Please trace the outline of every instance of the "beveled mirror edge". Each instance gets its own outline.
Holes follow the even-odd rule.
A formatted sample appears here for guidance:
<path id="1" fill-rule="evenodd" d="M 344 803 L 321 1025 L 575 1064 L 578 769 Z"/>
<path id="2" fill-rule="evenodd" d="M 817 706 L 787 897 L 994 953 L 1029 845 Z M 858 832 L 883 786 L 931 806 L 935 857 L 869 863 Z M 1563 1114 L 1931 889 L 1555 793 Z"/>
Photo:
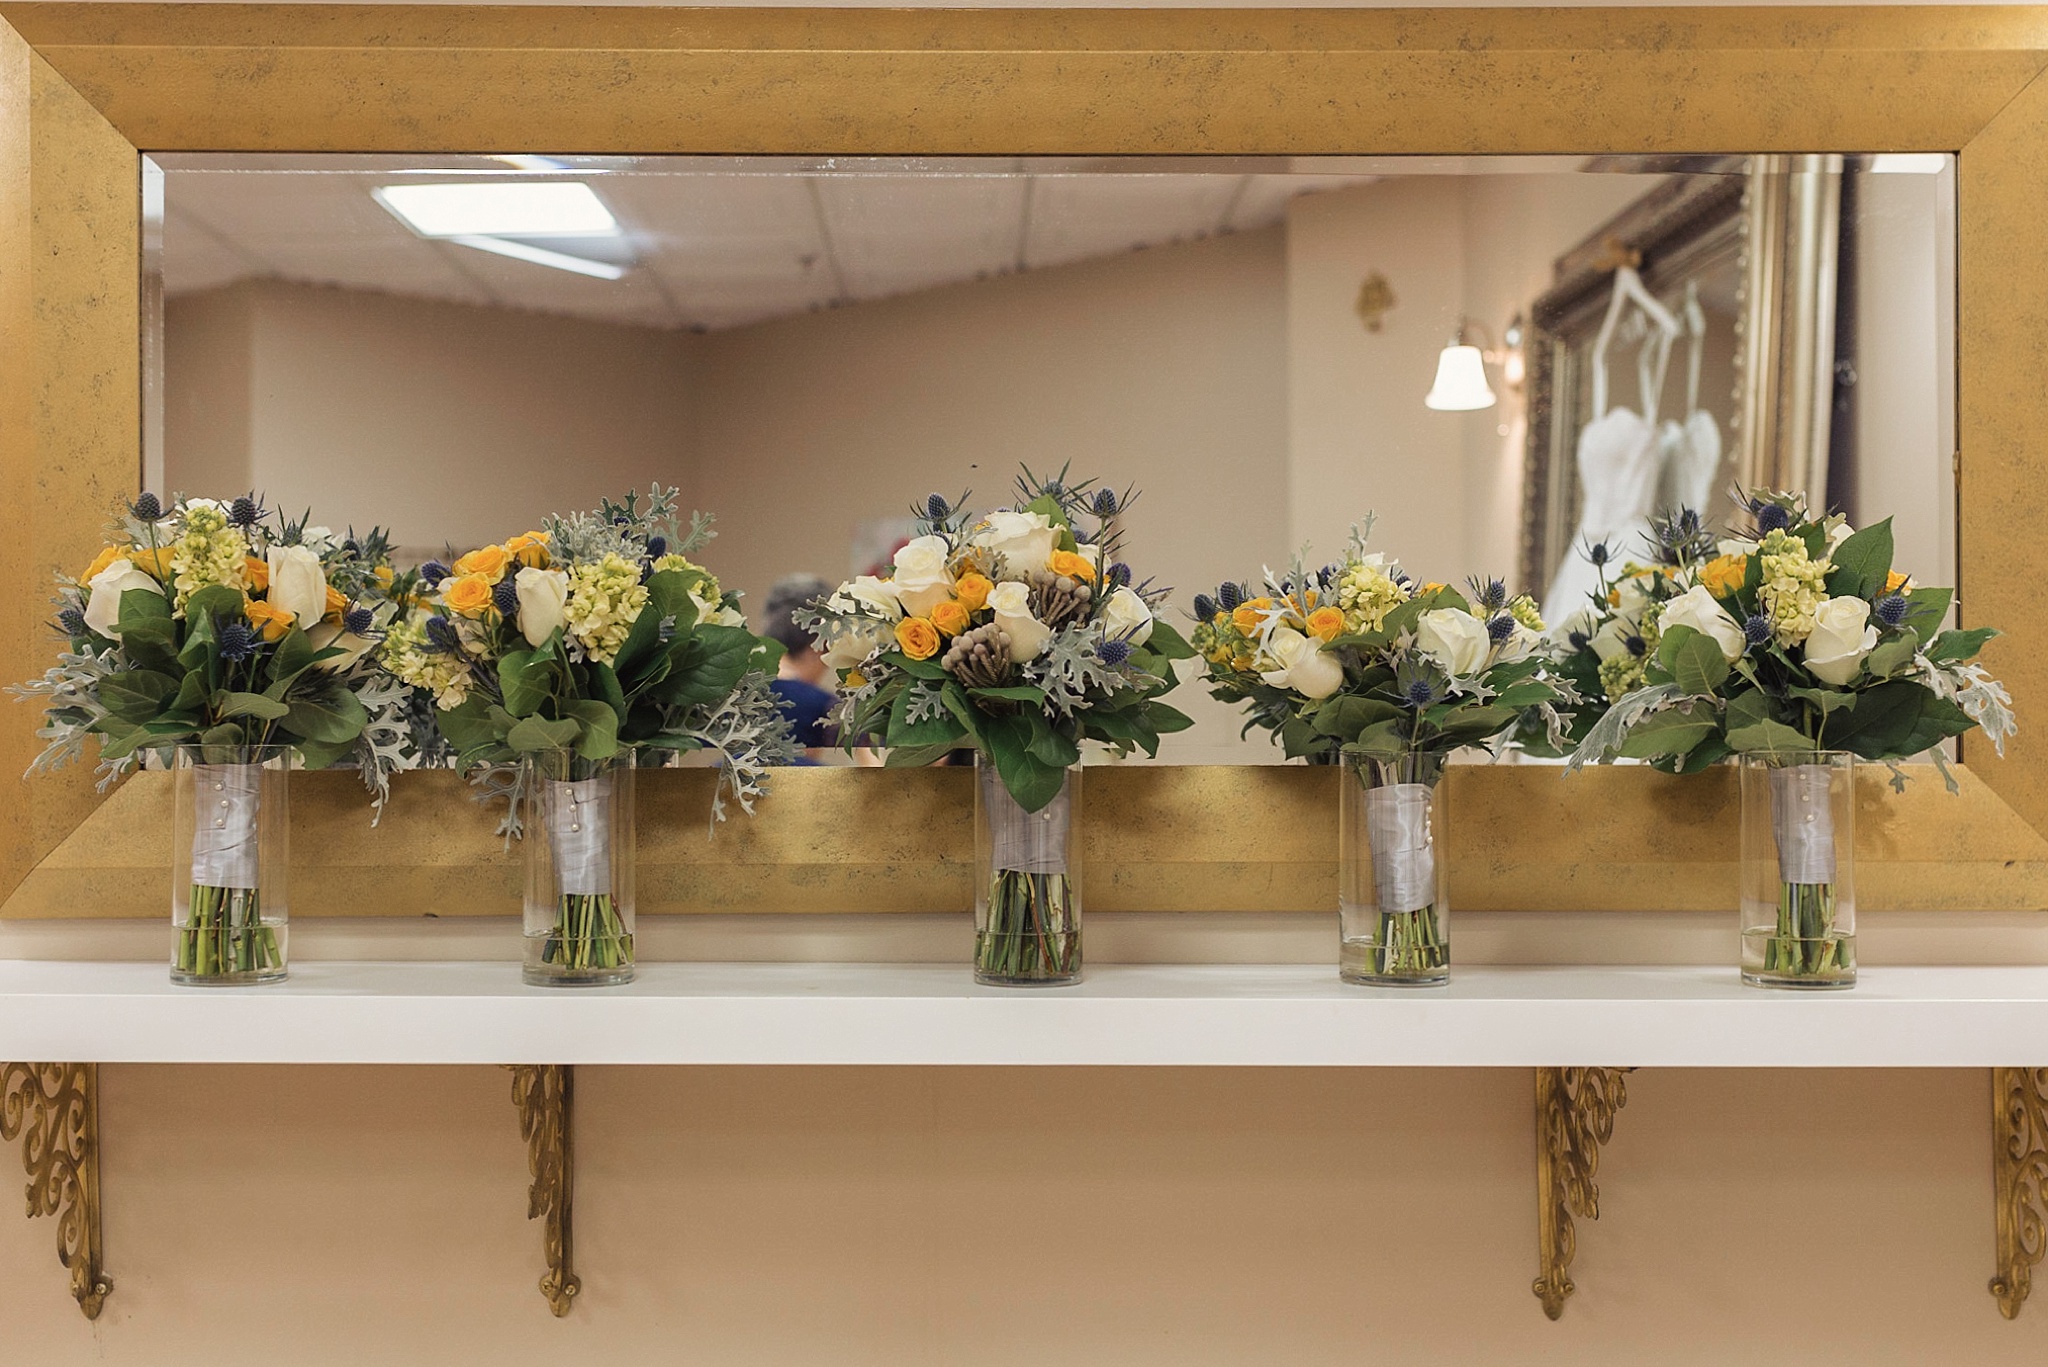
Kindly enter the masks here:
<path id="1" fill-rule="evenodd" d="M 2025 709 L 2048 685 L 2048 619 L 2033 598 L 2048 569 L 2048 484 L 2034 436 L 2047 430 L 2048 254 L 2033 207 L 2048 197 L 2047 8 L 1424 11 L 747 11 L 436 6 L 0 5 L 0 226 L 0 343 L 28 364 L 0 368 L 0 481 L 12 511 L 0 561 L 17 587 L 0 611 L 0 670 L 25 679 L 48 664 L 42 587 L 56 568 L 89 559 L 109 508 L 139 481 L 139 150 L 980 153 L 1712 151 L 1959 151 L 1959 593 L 1964 619 L 2006 626 L 1990 657 Z M 1674 799 L 1660 774 L 1609 770 L 1570 787 L 1570 824 L 1607 835 L 1608 856 L 1560 858 L 1556 827 L 1521 808 L 1533 768 L 1503 767 L 1460 778 L 1467 803 L 1501 812 L 1473 874 L 1471 907 L 1707 910 L 1727 906 L 1732 873 L 1679 878 L 1643 855 L 1679 806 L 1713 811 L 1711 779 Z M 2048 909 L 2048 787 L 2024 732 L 2005 761 L 1972 740 L 1963 800 L 1910 806 L 1919 858 L 1899 859 L 1874 907 Z M 88 870 L 154 866 L 137 845 L 150 823 L 97 807 L 87 774 L 19 781 L 0 860 L 1 917 L 63 915 L 51 880 L 68 879 L 74 902 L 128 915 L 89 893 Z M 1189 893 L 1175 906 L 1297 910 L 1305 888 L 1271 876 L 1285 861 L 1253 860 L 1242 892 Z M 770 863 L 744 895 L 752 909 L 821 907 L 795 889 L 803 865 Z M 431 864 L 392 864 L 381 906 L 438 904 Z M 0 734 L 0 762 L 19 774 L 35 750 L 27 719 Z M 1124 770 L 1164 793 L 1198 770 Z M 348 803 L 334 775 L 307 785 L 337 817 Z M 1587 129 L 1623 129 L 1628 146 L 1586 147 Z M 1641 91 L 1683 89 L 1684 101 L 1646 110 Z M 1241 812 L 1255 842 L 1275 807 Z M 1109 902 L 1148 900 L 1113 876 Z M 1313 793 L 1316 776 L 1276 780 Z"/>

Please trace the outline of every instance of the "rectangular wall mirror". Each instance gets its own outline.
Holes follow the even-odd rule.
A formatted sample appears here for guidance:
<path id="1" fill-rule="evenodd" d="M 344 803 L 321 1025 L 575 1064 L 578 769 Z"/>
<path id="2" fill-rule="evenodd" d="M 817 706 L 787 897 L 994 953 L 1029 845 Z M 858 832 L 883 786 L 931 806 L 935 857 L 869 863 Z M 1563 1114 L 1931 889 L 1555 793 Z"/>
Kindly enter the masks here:
<path id="1" fill-rule="evenodd" d="M 903 500 L 929 489 L 1002 497 L 1018 464 L 1063 465 L 1147 491 L 1128 528 L 1135 557 L 1187 596 L 1303 547 L 1336 551 L 1355 517 L 1377 514 L 1374 542 L 1428 580 L 1497 574 L 1538 595 L 1554 623 L 1585 601 L 1590 542 L 1637 555 L 1652 512 L 1683 502 L 1728 526 L 1736 486 L 1796 487 L 1861 519 L 1895 514 L 1901 560 L 1946 583 L 1954 571 L 1955 167 L 1953 156 L 1075 158 L 507 157 L 184 154 L 155 155 L 145 166 L 147 345 L 145 484 L 167 490 L 258 488 L 278 507 L 315 507 L 338 524 L 384 518 L 415 559 L 505 536 L 556 509 L 658 479 L 721 519 L 711 564 L 757 608 L 779 577 L 868 571 L 908 533 Z M 1168 762 L 1278 758 L 1222 722 L 1168 740 Z"/>

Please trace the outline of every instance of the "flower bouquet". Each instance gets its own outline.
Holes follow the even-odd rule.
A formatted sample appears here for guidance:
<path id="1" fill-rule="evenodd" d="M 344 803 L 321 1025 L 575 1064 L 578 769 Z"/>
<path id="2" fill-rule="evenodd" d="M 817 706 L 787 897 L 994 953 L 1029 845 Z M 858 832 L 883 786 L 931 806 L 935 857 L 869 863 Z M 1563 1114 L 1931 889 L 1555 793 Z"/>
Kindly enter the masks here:
<path id="1" fill-rule="evenodd" d="M 1554 758 L 1569 752 L 1604 715 L 1611 704 L 1641 684 L 1660 639 L 1660 622 L 1666 606 L 1693 585 L 1700 567 L 1716 554 L 1716 542 L 1694 510 L 1681 508 L 1651 520 L 1651 533 L 1643 539 L 1647 560 L 1618 559 L 1615 548 L 1599 542 L 1585 552 L 1598 578 L 1588 602 L 1551 630 L 1544 647 L 1558 673 L 1571 683 L 1581 699 L 1565 727 L 1562 749 L 1552 743 L 1544 726 L 1525 723 L 1515 737 L 1525 751 Z"/>
<path id="2" fill-rule="evenodd" d="M 850 746 L 866 736 L 881 740 L 889 767 L 922 766 L 965 746 L 977 754 L 976 977 L 982 982 L 1013 985 L 1072 982 L 1081 968 L 1077 833 L 1080 743 L 1092 739 L 1121 752 L 1156 754 L 1160 736 L 1189 726 L 1187 717 L 1158 699 L 1177 683 L 1170 664 L 1193 653 L 1179 634 L 1153 611 L 1164 594 L 1137 584 L 1119 556 L 1119 523 L 1133 496 L 1059 478 L 1040 480 L 1025 472 L 1015 506 L 976 517 L 935 494 L 916 510 L 918 534 L 896 553 L 890 577 L 859 576 L 798 615 L 841 678 L 840 730 Z"/>
<path id="3" fill-rule="evenodd" d="M 1974 727 L 1981 727 L 2000 751 L 2015 727 L 2008 694 L 1975 660 L 1994 629 L 1944 629 L 1954 590 L 1921 586 L 1894 568 L 1890 519 L 1853 532 L 1839 515 L 1812 518 L 1797 495 L 1765 491 L 1748 499 L 1754 535 L 1721 543 L 1719 554 L 1698 567 L 1695 584 L 1663 606 L 1655 647 L 1645 652 L 1641 683 L 1616 701 L 1573 754 L 1569 767 L 1619 756 L 1642 758 L 1669 772 L 1690 773 L 1731 755 L 1741 761 L 1743 804 L 1743 973 L 1759 985 L 1840 987 L 1854 983 L 1853 769 L 1856 759 L 1886 762 L 1903 785 L 1899 761 L 1927 752 L 1955 791 L 1940 744 Z"/>
<path id="4" fill-rule="evenodd" d="M 46 746 L 30 772 L 49 771 L 79 756 L 88 736 L 98 736 L 101 789 L 152 754 L 175 770 L 174 980 L 195 985 L 280 980 L 287 973 L 286 769 L 359 766 L 380 810 L 391 773 L 415 763 L 402 711 L 404 692 L 365 661 L 391 611 L 381 595 L 391 578 L 387 543 L 379 531 L 360 539 L 268 514 L 256 498 L 160 500 L 145 492 L 113 527 L 110 541 L 76 580 L 60 576 L 56 627 L 67 643 L 55 668 L 12 691 L 44 706 Z"/>
<path id="5" fill-rule="evenodd" d="M 1350 982 L 1426 986 L 1448 980 L 1450 958 L 1445 880 L 1436 849 L 1444 820 L 1437 789 L 1446 758 L 1463 747 L 1487 744 L 1528 722 L 1557 745 L 1576 692 L 1538 651 L 1543 625 L 1530 598 L 1509 595 L 1500 581 L 1473 581 L 1470 597 L 1442 584 L 1417 585 L 1381 554 L 1364 550 L 1370 522 L 1355 531 L 1344 560 L 1309 575 L 1298 562 L 1284 577 L 1270 574 L 1257 594 L 1236 583 L 1196 597 L 1194 647 L 1203 656 L 1215 698 L 1248 705 L 1247 726 L 1269 729 L 1289 755 L 1346 767 L 1340 807 L 1340 973 Z"/>
<path id="6" fill-rule="evenodd" d="M 687 535 L 677 535 L 674 492 L 656 485 L 644 506 L 634 494 L 590 512 L 549 519 L 543 528 L 423 568 L 415 608 L 389 631 L 380 659 L 398 679 L 433 693 L 441 730 L 461 767 L 481 767 L 487 793 L 506 792 L 512 799 L 506 830 L 531 834 L 527 817 L 535 814 L 546 838 L 528 840 L 526 980 L 539 985 L 627 982 L 633 974 L 633 780 L 635 766 L 698 750 L 715 751 L 723 760 L 712 820 L 722 819 L 728 793 L 751 813 L 769 765 L 789 762 L 794 746 L 768 683 L 781 647 L 747 631 L 733 595 L 688 557 L 711 538 L 709 518 L 698 515 Z"/>

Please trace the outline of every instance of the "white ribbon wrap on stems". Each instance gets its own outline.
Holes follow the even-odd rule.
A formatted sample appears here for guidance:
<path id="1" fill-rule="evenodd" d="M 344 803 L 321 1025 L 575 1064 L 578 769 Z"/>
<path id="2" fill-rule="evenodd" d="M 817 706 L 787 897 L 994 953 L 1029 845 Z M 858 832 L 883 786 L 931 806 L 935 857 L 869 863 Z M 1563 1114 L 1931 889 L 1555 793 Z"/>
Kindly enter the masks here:
<path id="1" fill-rule="evenodd" d="M 192 883 L 197 886 L 236 889 L 257 889 L 260 885 L 258 818 L 263 769 L 260 764 L 199 765 L 192 766 L 195 799 L 195 823 L 192 852 Z"/>
<path id="2" fill-rule="evenodd" d="M 1430 824 L 1431 787 L 1417 783 L 1400 783 L 1368 789 L 1366 796 L 1367 837 L 1371 848 L 1376 901 L 1381 912 L 1402 913 L 1418 911 L 1434 904 L 1436 870 Z"/>
<path id="3" fill-rule="evenodd" d="M 611 893 L 611 845 L 613 781 L 609 774 L 581 781 L 543 780 L 542 797 L 545 824 L 550 842 L 559 894 L 565 895 L 601 895 Z"/>
<path id="4" fill-rule="evenodd" d="M 1026 812 L 1006 790 L 993 766 L 984 766 L 980 773 L 984 809 L 990 826 L 994 869 L 1036 874 L 1065 874 L 1068 870 L 1068 849 L 1071 814 L 1071 787 L 1063 785 L 1059 795 L 1038 812 Z"/>
<path id="5" fill-rule="evenodd" d="M 1772 770 L 1769 775 L 1773 832 L 1777 849 L 1781 882 L 1788 884 L 1830 884 L 1836 880 L 1835 836 L 1830 791 L 1832 770 L 1824 765 L 1800 765 Z"/>

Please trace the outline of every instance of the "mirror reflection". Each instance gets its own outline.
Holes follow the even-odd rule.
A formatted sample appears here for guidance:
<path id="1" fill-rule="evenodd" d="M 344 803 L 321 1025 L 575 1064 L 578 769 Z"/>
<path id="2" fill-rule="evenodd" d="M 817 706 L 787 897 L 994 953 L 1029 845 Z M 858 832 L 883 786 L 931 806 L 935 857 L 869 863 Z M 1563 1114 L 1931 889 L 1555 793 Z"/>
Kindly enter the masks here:
<path id="1" fill-rule="evenodd" d="M 473 545 L 657 479 L 719 518 L 707 561 L 759 614 L 776 582 L 800 574 L 837 581 L 883 564 L 908 532 L 906 488 L 1002 500 L 1019 465 L 1074 468 L 1145 492 L 1125 527 L 1132 555 L 1189 598 L 1262 554 L 1277 565 L 1305 543 L 1333 553 L 1366 511 L 1378 515 L 1373 544 L 1431 580 L 1495 574 L 1536 595 L 1554 623 L 1585 596 L 1593 541 L 1629 555 L 1653 512 L 1679 502 L 1724 521 L 1736 486 L 1794 488 L 1860 522 L 1893 514 L 1902 563 L 1953 567 L 1954 169 L 1950 156 L 1138 159 L 449 158 L 164 154 L 145 168 L 152 279 L 144 482 L 155 490 L 261 489 L 278 508 L 314 507 L 333 524 L 384 522 L 413 560 Z M 1181 695 L 1202 725 L 1167 742 L 1170 761 L 1277 759 L 1237 735 L 1229 710 Z"/>

